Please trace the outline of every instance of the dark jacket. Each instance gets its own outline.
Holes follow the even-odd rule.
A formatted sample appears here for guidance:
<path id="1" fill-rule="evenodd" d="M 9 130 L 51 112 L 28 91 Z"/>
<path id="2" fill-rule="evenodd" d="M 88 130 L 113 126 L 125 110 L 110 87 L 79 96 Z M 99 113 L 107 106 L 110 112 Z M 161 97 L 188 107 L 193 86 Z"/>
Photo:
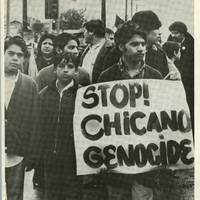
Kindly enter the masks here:
<path id="1" fill-rule="evenodd" d="M 124 76 L 122 71 L 120 70 L 119 63 L 118 63 L 114 65 L 108 69 L 101 73 L 100 77 L 99 78 L 98 82 L 106 82 L 110 81 L 121 80 L 127 79 L 129 78 Z M 158 71 L 147 65 L 145 65 L 144 73 L 144 77 L 142 78 L 149 79 L 162 79 L 162 75 Z"/>
<path id="2" fill-rule="evenodd" d="M 181 74 L 182 80 L 186 93 L 187 101 L 190 109 L 192 122 L 194 128 L 194 38 L 187 32 L 185 35 L 185 39 L 181 45 L 181 57 L 179 61 L 175 61 L 175 65 L 176 65 Z M 168 41 L 173 41 L 173 39 L 170 34 L 169 38 L 168 36 Z"/>
<path id="3" fill-rule="evenodd" d="M 161 48 L 154 45 L 152 46 L 150 46 L 147 50 L 145 58 L 145 63 L 150 66 L 157 70 L 161 73 L 164 78 L 169 72 L 168 64 L 166 56 L 164 52 Z M 114 47 L 108 54 L 105 61 L 104 66 L 105 70 L 106 69 L 110 67 L 118 62 L 120 57 L 122 56 L 122 52 L 116 47 Z"/>
<path id="4" fill-rule="evenodd" d="M 159 71 L 162 75 L 164 78 L 169 72 L 169 70 L 167 58 L 165 53 L 162 49 L 161 47 L 154 45 L 153 45 L 147 48 L 147 50 L 145 60 L 146 64 L 150 66 Z"/>
<path id="5" fill-rule="evenodd" d="M 176 61 L 175 63 L 181 74 L 182 78 L 182 79 L 184 86 L 191 84 L 190 86 L 193 86 L 194 82 L 194 40 L 192 36 L 188 33 L 185 34 L 185 39 L 181 45 L 181 54 L 180 61 Z M 171 35 L 168 37 L 168 41 L 173 41 L 173 39 Z"/>
<path id="6" fill-rule="evenodd" d="M 64 91 L 62 98 L 60 100 L 60 95 L 57 90 L 56 85 L 56 80 L 54 80 L 46 87 L 39 93 L 40 103 L 40 110 L 42 123 L 41 130 L 43 137 L 43 155 L 55 155 L 68 161 L 69 165 L 68 167 L 75 168 L 75 150 L 74 146 L 73 125 L 73 119 L 75 103 L 76 94 L 78 87 L 76 83 L 71 87 Z"/>
<path id="7" fill-rule="evenodd" d="M 113 47 L 113 42 L 110 40 L 106 40 L 104 44 L 100 50 L 95 61 L 93 70 L 92 75 L 92 83 L 97 83 L 97 81 L 99 77 L 99 75 L 107 68 L 104 68 L 104 64 L 106 57 L 108 53 Z M 80 66 L 82 66 L 83 60 L 89 49 L 89 47 L 88 45 L 81 56 L 80 62 Z"/>
<path id="8" fill-rule="evenodd" d="M 23 74 L 19 72 L 19 76 L 13 91 L 8 107 L 5 111 L 5 144 L 7 148 L 7 152 L 15 154 L 21 156 L 29 156 L 34 153 L 34 145 L 35 141 L 39 140 L 37 133 L 38 105 L 38 95 L 37 86 L 33 79 L 28 76 Z"/>
<path id="9" fill-rule="evenodd" d="M 47 61 L 44 59 L 42 55 L 38 55 L 35 59 L 37 66 L 38 72 L 42 69 L 52 64 L 53 64 L 54 60 L 54 56 L 49 60 Z"/>

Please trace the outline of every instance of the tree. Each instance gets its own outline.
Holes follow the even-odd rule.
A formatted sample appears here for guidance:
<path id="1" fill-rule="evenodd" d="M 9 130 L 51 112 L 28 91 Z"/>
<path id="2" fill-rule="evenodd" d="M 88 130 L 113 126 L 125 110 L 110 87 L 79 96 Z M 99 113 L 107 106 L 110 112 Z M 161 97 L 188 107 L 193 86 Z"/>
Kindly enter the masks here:
<path id="1" fill-rule="evenodd" d="M 40 32 L 44 31 L 45 26 L 44 25 L 43 23 L 37 21 L 33 23 L 31 27 L 33 32 L 42 33 Z"/>
<path id="2" fill-rule="evenodd" d="M 60 19 L 61 17 L 61 22 L 66 23 L 65 24 L 64 29 L 78 29 L 82 28 L 83 23 L 87 21 L 87 17 L 84 16 L 86 9 L 86 8 L 84 9 L 77 10 L 75 9 L 70 9 L 65 12 L 61 13 Z M 61 24 L 62 27 L 62 23 Z"/>

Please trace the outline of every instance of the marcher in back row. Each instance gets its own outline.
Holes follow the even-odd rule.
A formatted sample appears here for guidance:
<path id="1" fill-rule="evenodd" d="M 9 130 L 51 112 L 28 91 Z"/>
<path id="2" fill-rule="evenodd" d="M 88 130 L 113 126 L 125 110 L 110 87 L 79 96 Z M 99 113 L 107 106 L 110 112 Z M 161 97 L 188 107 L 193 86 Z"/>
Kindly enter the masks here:
<path id="1" fill-rule="evenodd" d="M 45 67 L 50 65 L 53 64 L 54 58 L 56 54 L 55 47 L 55 36 L 52 34 L 45 34 L 40 38 L 37 49 L 38 50 L 36 59 L 35 59 L 37 66 L 38 72 Z"/>
<path id="2" fill-rule="evenodd" d="M 105 24 L 100 20 L 92 20 L 90 21 L 85 23 L 84 26 L 85 30 L 84 35 L 85 43 L 89 44 L 88 45 L 84 51 L 81 57 L 80 64 L 89 74 L 90 79 L 90 83 L 96 83 L 98 79 L 101 72 L 105 70 L 104 65 L 104 63 L 106 56 L 113 46 L 113 42 L 109 39 L 105 39 Z"/>
<path id="3" fill-rule="evenodd" d="M 176 60 L 175 63 L 177 67 L 181 74 L 182 80 L 186 93 L 187 101 L 190 109 L 192 125 L 193 125 L 193 133 L 194 131 L 194 39 L 191 34 L 187 32 L 187 27 L 183 22 L 177 21 L 176 21 L 169 26 L 169 30 L 171 31 L 171 35 L 168 37 L 168 41 L 174 41 L 179 43 L 181 47 L 181 55 L 180 60 Z"/>
<path id="4" fill-rule="evenodd" d="M 56 51 L 58 54 L 64 52 L 70 52 L 76 54 L 78 57 L 79 55 L 78 47 L 79 45 L 79 40 L 74 36 L 70 35 L 66 33 L 60 33 L 55 39 L 55 47 Z M 49 84 L 52 80 L 56 79 L 56 75 L 54 67 L 52 63 L 51 65 L 46 67 L 40 71 L 36 77 L 36 81 L 38 85 L 39 91 L 41 90 Z M 75 79 L 77 82 L 79 84 L 83 86 L 89 85 L 89 76 L 85 69 L 81 68 L 83 67 L 78 67 L 78 68 L 75 75 Z"/>
<path id="5" fill-rule="evenodd" d="M 172 76 L 173 80 L 181 80 L 181 75 L 175 64 L 176 61 L 180 60 L 181 54 L 180 49 L 180 45 L 176 42 L 174 42 L 168 41 L 164 43 L 162 47 L 165 52 L 167 56 L 168 64 L 170 72 L 169 75 L 169 77 L 172 72 Z"/>

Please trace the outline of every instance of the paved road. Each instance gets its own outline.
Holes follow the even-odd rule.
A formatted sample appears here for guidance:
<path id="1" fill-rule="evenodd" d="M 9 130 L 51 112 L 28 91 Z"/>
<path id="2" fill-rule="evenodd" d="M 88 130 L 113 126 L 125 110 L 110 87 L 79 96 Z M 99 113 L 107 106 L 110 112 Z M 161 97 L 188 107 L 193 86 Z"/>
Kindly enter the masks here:
<path id="1" fill-rule="evenodd" d="M 162 191 L 163 195 L 162 200 L 194 200 L 194 169 L 191 169 L 187 170 L 180 170 L 176 172 L 176 174 L 179 178 L 175 180 L 173 186 L 169 188 L 167 187 Z M 41 189 L 34 189 L 33 186 L 32 182 L 33 170 L 32 171 L 25 174 L 25 179 L 24 196 L 24 200 L 44 200 L 44 191 Z M 93 190 L 92 194 L 94 195 L 91 199 L 91 195 L 89 199 L 96 200 L 102 200 L 102 198 L 99 198 L 101 191 L 97 189 L 95 193 Z M 84 200 L 88 200 L 88 197 L 84 196 Z M 106 200 L 106 198 L 103 198 L 103 200 Z"/>

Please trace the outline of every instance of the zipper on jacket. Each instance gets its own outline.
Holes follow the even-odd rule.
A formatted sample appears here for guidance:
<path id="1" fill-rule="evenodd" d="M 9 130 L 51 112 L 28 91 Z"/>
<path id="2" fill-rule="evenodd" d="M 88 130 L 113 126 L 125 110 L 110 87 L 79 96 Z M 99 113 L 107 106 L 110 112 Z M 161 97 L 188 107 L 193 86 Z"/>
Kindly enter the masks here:
<path id="1" fill-rule="evenodd" d="M 57 124 L 56 135 L 54 147 L 54 155 L 56 153 L 57 147 L 58 135 L 58 131 L 60 119 L 60 115 L 61 103 L 62 98 L 60 96 L 59 106 L 58 115 Z"/>

